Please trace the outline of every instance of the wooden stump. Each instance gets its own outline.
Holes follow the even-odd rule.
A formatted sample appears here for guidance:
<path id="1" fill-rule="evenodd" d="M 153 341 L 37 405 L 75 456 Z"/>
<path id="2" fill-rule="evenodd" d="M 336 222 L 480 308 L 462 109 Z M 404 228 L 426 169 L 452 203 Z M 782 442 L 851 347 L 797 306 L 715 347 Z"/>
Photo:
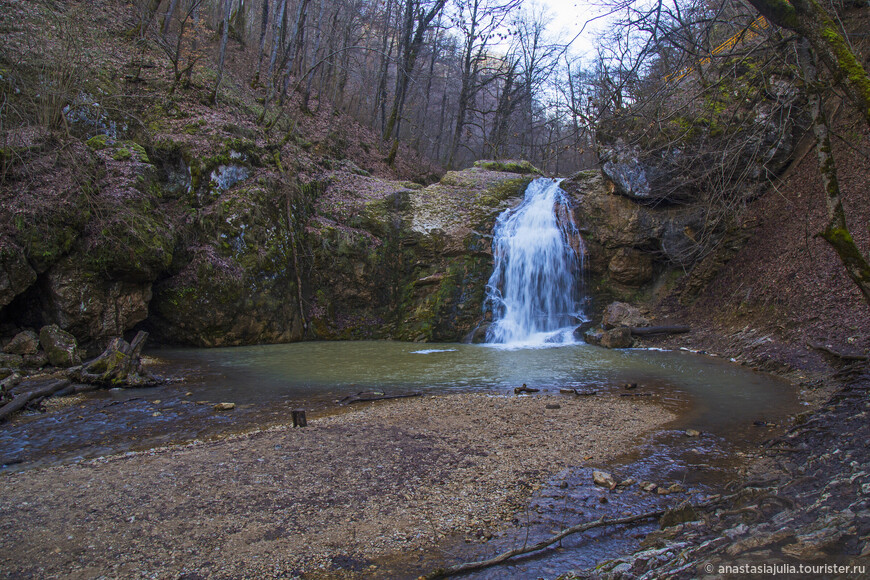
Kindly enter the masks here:
<path id="1" fill-rule="evenodd" d="M 291 412 L 292 417 L 293 427 L 307 427 L 306 411 L 302 409 L 296 409 Z"/>

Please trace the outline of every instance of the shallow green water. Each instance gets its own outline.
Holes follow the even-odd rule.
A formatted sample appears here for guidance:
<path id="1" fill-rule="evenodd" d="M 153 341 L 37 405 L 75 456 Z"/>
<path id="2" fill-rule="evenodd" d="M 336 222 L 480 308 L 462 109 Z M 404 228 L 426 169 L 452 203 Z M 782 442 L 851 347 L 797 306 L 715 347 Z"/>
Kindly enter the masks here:
<path id="1" fill-rule="evenodd" d="M 391 392 L 509 391 L 522 384 L 555 392 L 563 386 L 605 391 L 619 389 L 622 383 L 637 383 L 641 386 L 631 393 L 653 392 L 711 430 L 725 429 L 733 424 L 776 419 L 797 409 L 795 388 L 783 380 L 719 359 L 680 351 L 610 350 L 583 344 L 577 344 L 531 349 L 508 349 L 494 345 L 424 344 L 382 341 L 354 342 L 308 342 L 291 344 L 211 349 L 163 349 L 151 354 L 168 362 L 169 368 L 180 370 L 207 385 L 210 399 L 243 402 L 260 402 L 287 398 L 319 400 L 335 399 L 367 389 Z"/>

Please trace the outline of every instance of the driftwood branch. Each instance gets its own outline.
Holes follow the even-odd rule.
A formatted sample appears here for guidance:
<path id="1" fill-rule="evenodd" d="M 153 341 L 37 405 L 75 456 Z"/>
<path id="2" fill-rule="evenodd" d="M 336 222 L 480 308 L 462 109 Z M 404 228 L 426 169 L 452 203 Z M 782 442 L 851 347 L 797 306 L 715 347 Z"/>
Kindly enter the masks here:
<path id="1" fill-rule="evenodd" d="M 542 550 L 556 543 L 570 535 L 601 527 L 628 524 L 648 519 L 661 517 L 672 508 L 665 508 L 627 517 L 610 519 L 603 517 L 599 519 L 570 527 L 531 546 L 513 549 L 486 560 L 464 563 L 436 570 L 419 578 L 426 580 L 434 580 L 451 576 L 484 569 L 500 564 L 514 557 L 525 555 Z M 696 509 L 703 509 L 751 494 L 764 493 L 774 488 L 762 488 L 748 487 L 738 492 L 727 496 L 714 496 L 707 501 L 695 505 L 687 504 Z"/>
<path id="2" fill-rule="evenodd" d="M 524 548 L 518 548 L 508 551 L 486 560 L 465 563 L 438 570 L 421 577 L 426 580 L 432 580 L 483 569 L 497 565 L 515 557 L 536 552 L 554 544 L 570 535 L 605 526 L 627 524 L 662 516 L 667 510 L 661 509 L 627 517 L 611 519 L 603 517 L 594 521 L 576 525 L 566 529 L 535 544 Z"/>
<path id="3" fill-rule="evenodd" d="M 418 392 L 406 394 L 390 395 L 378 392 L 363 392 L 353 395 L 349 395 L 336 402 L 342 405 L 383 400 L 414 397 L 420 396 L 423 394 Z"/>
<path id="4" fill-rule="evenodd" d="M 690 327 L 679 325 L 677 326 L 661 326 L 639 327 L 631 327 L 630 330 L 631 334 L 635 336 L 646 336 L 660 334 L 681 334 L 690 332 Z"/>
<path id="5" fill-rule="evenodd" d="M 28 392 L 16 395 L 12 401 L 0 408 L 0 422 L 6 420 L 9 416 L 25 407 L 28 403 L 40 399 L 50 396 L 63 389 L 67 388 L 71 384 L 69 380 L 61 379 L 50 383 Z"/>

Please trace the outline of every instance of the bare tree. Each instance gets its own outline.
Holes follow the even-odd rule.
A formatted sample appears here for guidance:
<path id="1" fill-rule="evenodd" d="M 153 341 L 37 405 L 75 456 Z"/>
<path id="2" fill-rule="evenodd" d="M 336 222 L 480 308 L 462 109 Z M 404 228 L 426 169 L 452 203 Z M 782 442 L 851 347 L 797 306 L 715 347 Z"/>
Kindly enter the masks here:
<path id="1" fill-rule="evenodd" d="M 398 136 L 400 131 L 401 119 L 413 71 L 427 32 L 434 19 L 442 10 L 446 0 L 437 0 L 426 6 L 422 0 L 406 0 L 403 15 L 403 23 L 400 30 L 399 53 L 399 61 L 396 76 L 396 82 L 392 108 L 383 133 L 383 141 L 394 140 L 387 158 L 389 165 L 394 162 L 398 149 Z"/>
<path id="2" fill-rule="evenodd" d="M 461 68 L 461 86 L 457 101 L 456 119 L 448 159 L 448 167 L 453 167 L 461 141 L 469 108 L 477 93 L 491 81 L 494 77 L 482 75 L 484 65 L 488 56 L 488 49 L 497 37 L 506 33 L 501 30 L 507 23 L 510 14 L 521 5 L 522 0 L 458 0 L 456 13 L 452 17 L 454 27 L 458 29 L 462 41 Z"/>
<path id="3" fill-rule="evenodd" d="M 230 20 L 230 14 L 233 0 L 224 0 L 223 7 L 223 16 L 221 26 L 222 31 L 219 52 L 219 57 L 216 82 L 210 98 L 211 103 L 214 104 L 217 102 L 217 94 L 223 78 L 227 44 L 228 44 Z"/>

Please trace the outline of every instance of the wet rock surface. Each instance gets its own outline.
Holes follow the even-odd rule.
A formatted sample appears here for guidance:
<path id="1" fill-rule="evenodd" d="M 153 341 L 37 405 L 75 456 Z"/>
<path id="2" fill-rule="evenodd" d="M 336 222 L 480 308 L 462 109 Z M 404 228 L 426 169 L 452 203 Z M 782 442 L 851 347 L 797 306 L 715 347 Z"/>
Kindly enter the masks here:
<path id="1" fill-rule="evenodd" d="M 665 529 L 645 536 L 644 549 L 586 570 L 565 575 L 564 579 L 583 578 L 691 578 L 754 573 L 776 573 L 793 576 L 858 577 L 865 573 L 870 553 L 870 498 L 870 453 L 864 443 L 870 435 L 870 400 L 870 374 L 865 372 L 837 391 L 822 409 L 781 436 L 765 442 L 761 450 L 762 459 L 754 464 L 746 479 L 735 483 L 730 490 L 738 494 L 734 500 L 711 511 L 701 511 L 689 521 L 672 523 Z M 865 566 L 861 573 L 846 566 Z"/>

